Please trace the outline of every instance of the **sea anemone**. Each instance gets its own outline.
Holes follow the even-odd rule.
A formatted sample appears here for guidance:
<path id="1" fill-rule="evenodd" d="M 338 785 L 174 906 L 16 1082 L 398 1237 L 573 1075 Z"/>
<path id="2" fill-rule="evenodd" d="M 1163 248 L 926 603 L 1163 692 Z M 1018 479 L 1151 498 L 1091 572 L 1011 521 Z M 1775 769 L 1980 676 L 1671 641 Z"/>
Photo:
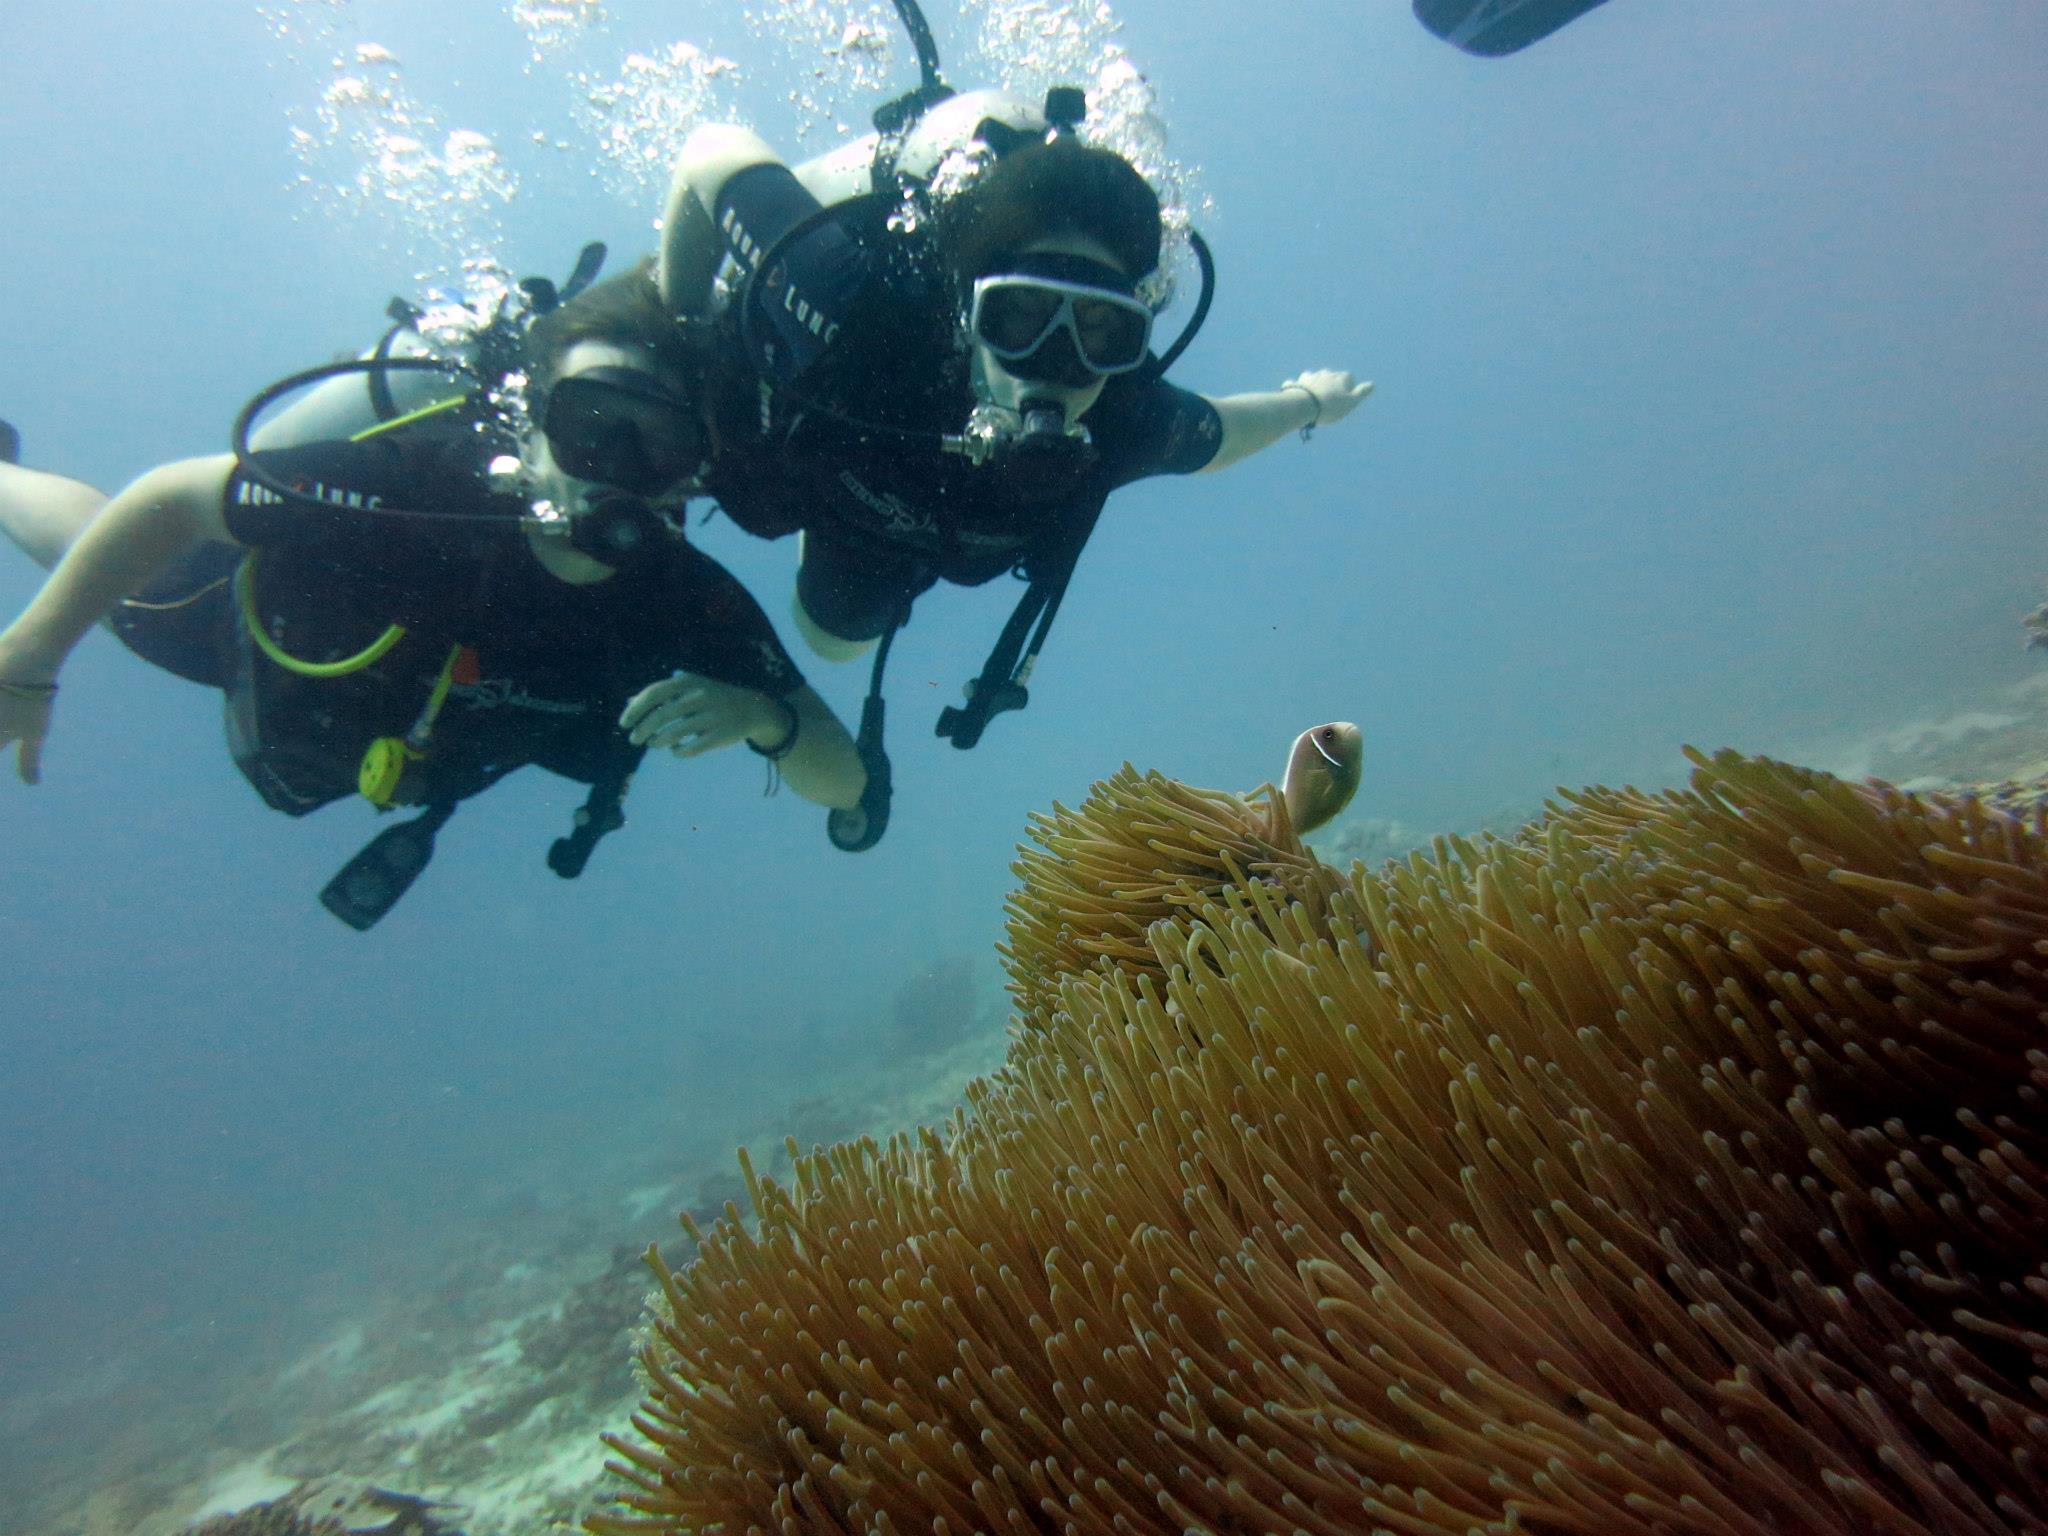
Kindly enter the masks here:
<path id="1" fill-rule="evenodd" d="M 2011 1533 L 2042 1530 L 2048 1503 L 2048 1039 L 2048 846 L 2040 820 L 1854 785 L 1732 753 L 1700 759 L 1689 791 L 1577 793 L 1511 840 L 1447 841 L 1381 871 L 1328 872 L 1259 807 L 1127 771 L 1035 829 L 1007 947 L 1021 1017 L 1006 1064 L 947 1128 L 798 1156 L 789 1188 L 747 1174 L 756 1225 L 729 1208 L 681 1272 L 649 1256 L 662 1284 L 634 1435 L 610 1437 L 622 1490 L 593 1532 L 1448 1533 Z"/>
<path id="2" fill-rule="evenodd" d="M 1079 812 L 1055 804 L 1050 816 L 1031 816 L 1028 830 L 1038 848 L 1022 850 L 1013 869 L 1023 884 L 1009 899 L 1008 940 L 1001 947 L 1020 1021 L 1031 1027 L 1050 1023 L 1065 979 L 1109 963 L 1129 975 L 1164 979 L 1166 964 L 1150 937 L 1155 922 L 1193 917 L 1250 878 L 1288 898 L 1304 901 L 1322 919 L 1346 881 L 1315 858 L 1293 833 L 1282 798 L 1268 791 L 1255 799 L 1190 787 L 1156 772 L 1141 774 L 1128 766 L 1095 787 Z"/>

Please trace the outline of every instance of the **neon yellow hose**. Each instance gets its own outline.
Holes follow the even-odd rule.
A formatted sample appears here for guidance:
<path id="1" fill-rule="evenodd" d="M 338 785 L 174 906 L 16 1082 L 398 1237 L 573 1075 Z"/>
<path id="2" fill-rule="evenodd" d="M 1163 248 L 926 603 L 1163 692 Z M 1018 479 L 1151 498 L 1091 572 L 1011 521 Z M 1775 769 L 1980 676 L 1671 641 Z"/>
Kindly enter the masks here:
<path id="1" fill-rule="evenodd" d="M 455 667 L 462 650 L 461 643 L 452 645 L 418 723 L 410 734 L 415 746 L 423 743 L 440 711 L 451 688 Z"/>
<path id="2" fill-rule="evenodd" d="M 255 602 L 254 577 L 256 554 L 252 549 L 237 567 L 234 585 L 241 617 L 253 640 L 261 651 L 279 666 L 298 675 L 318 679 L 337 678 L 364 669 L 378 661 L 403 639 L 407 631 L 403 625 L 391 624 L 362 651 L 337 661 L 321 663 L 305 661 L 284 651 L 266 632 Z"/>
<path id="3" fill-rule="evenodd" d="M 349 442 L 360 442 L 438 414 L 468 402 L 471 396 L 464 394 L 446 398 L 415 410 L 377 423 L 350 436 Z"/>
<path id="4" fill-rule="evenodd" d="M 307 662 L 284 651 L 266 632 L 255 603 L 254 586 L 255 550 L 251 550 L 235 571 L 235 592 L 242 619 L 258 648 L 277 665 L 298 675 L 318 679 L 346 676 L 370 666 L 390 651 L 407 633 L 403 625 L 392 624 L 360 653 L 329 663 Z M 449 397 L 353 434 L 348 441 L 357 443 L 467 403 L 468 394 Z M 450 679 L 450 667 L 445 667 L 429 707 L 435 711 L 446 694 Z"/>

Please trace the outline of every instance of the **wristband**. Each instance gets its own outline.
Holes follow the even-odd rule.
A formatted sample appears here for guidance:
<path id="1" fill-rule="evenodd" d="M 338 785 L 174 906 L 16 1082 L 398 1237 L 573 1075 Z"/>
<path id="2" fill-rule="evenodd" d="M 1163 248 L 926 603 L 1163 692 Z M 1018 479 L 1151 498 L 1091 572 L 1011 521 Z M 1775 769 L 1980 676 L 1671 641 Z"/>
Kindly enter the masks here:
<path id="1" fill-rule="evenodd" d="M 1311 420 L 1299 429 L 1303 441 L 1307 441 L 1320 422 L 1321 412 L 1321 401 L 1319 396 L 1305 385 L 1290 381 L 1282 386 L 1282 390 L 1296 390 L 1306 395 L 1310 400 L 1314 414 Z"/>
<path id="2" fill-rule="evenodd" d="M 10 697 L 39 701 L 47 701 L 53 699 L 59 689 L 56 683 L 29 683 L 0 679 L 0 693 Z"/>
<path id="3" fill-rule="evenodd" d="M 794 706 L 786 699 L 775 698 L 771 701 L 779 706 L 786 716 L 786 732 L 779 744 L 773 748 L 764 748 L 748 737 L 747 744 L 750 750 L 772 763 L 778 762 L 787 756 L 796 744 L 799 727 L 799 716 Z"/>

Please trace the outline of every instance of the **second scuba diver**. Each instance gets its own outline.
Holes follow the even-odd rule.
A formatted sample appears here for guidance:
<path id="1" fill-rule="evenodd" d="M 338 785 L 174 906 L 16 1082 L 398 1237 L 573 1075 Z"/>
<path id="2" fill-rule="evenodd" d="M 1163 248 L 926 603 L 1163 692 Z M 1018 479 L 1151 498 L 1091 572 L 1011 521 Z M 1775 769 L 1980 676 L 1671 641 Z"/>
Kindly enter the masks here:
<path id="1" fill-rule="evenodd" d="M 53 573 L 24 613 L 0 634 L 0 747 L 17 742 L 20 776 L 33 783 L 62 665 L 83 634 L 103 618 L 133 651 L 168 671 L 226 691 L 230 743 L 238 765 L 271 807 L 298 816 L 357 791 L 381 807 L 421 806 L 422 815 L 378 837 L 331 882 L 321 899 L 344 921 L 366 928 L 396 901 L 431 853 L 433 835 L 459 802 L 527 763 L 592 786 L 588 802 L 548 858 L 558 875 L 578 874 L 596 840 L 621 822 L 619 802 L 644 750 L 665 745 L 685 757 L 746 741 L 803 797 L 836 809 L 858 804 L 865 777 L 849 733 L 798 673 L 759 606 L 727 571 L 685 541 L 674 515 L 701 469 L 706 444 L 692 357 L 644 268 L 588 289 L 533 321 L 524 346 L 529 416 L 515 425 L 484 380 L 350 438 L 183 461 L 154 469 L 110 499 L 63 477 L 0 464 L 0 527 Z"/>
<path id="2" fill-rule="evenodd" d="M 659 272 L 662 295 L 679 317 L 708 317 L 721 334 L 712 389 L 715 450 L 706 488 L 740 527 L 767 537 L 801 533 L 793 617 L 809 646 L 826 659 L 845 660 L 888 638 L 918 595 L 940 580 L 973 586 L 1012 570 L 1032 583 L 963 707 L 942 714 L 939 733 L 971 747 L 992 715 L 1025 703 L 1024 683 L 1071 569 L 1109 494 L 1142 477 L 1224 468 L 1296 431 L 1341 421 L 1372 389 L 1343 371 L 1311 370 L 1270 391 L 1213 398 L 1174 387 L 1162 377 L 1205 313 L 1212 274 L 1203 245 L 1204 295 L 1186 334 L 1162 356 L 1152 351 L 1153 310 L 1140 293 L 1161 262 L 1162 224 L 1158 195 L 1124 158 L 1080 139 L 1081 92 L 1055 89 L 1042 109 L 1001 91 L 950 92 L 928 63 L 926 87 L 877 114 L 878 133 L 792 170 L 751 131 L 725 125 L 697 129 L 682 148 L 667 205 Z"/>

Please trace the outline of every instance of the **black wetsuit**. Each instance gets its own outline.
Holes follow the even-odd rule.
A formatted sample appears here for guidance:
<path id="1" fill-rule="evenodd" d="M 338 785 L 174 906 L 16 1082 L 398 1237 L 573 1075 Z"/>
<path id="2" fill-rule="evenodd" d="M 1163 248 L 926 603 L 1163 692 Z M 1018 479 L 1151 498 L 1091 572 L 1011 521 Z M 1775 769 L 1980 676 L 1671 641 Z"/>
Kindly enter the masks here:
<path id="1" fill-rule="evenodd" d="M 872 205 L 798 235 L 757 285 L 758 313 L 723 352 L 731 360 L 714 389 L 719 447 L 708 489 L 738 525 L 766 538 L 807 531 L 799 588 L 804 608 L 828 630 L 852 640 L 877 636 L 907 601 L 939 580 L 974 586 L 1056 549 L 1088 526 L 1110 493 L 1140 478 L 1197 471 L 1214 458 L 1221 426 L 1209 402 L 1140 371 L 1111 377 L 1084 419 L 1095 452 L 1055 476 L 1029 476 L 940 451 L 938 435 L 959 432 L 973 405 L 968 357 L 955 331 L 954 300 L 931 255 L 911 236 L 890 230 Z M 720 199 L 720 225 L 741 261 L 758 259 L 817 205 L 784 167 L 761 166 L 735 176 Z M 762 423 L 761 380 L 778 387 L 770 420 Z"/>
<path id="2" fill-rule="evenodd" d="M 601 583 L 571 585 L 546 572 L 528 547 L 518 498 L 490 491 L 480 471 L 481 440 L 470 426 L 423 423 L 357 443 L 322 443 L 258 455 L 267 473 L 320 499 L 319 506 L 282 499 L 238 470 L 229 481 L 224 512 L 229 531 L 253 553 L 256 605 L 269 634 L 290 656 L 317 663 L 355 655 L 395 622 L 407 635 L 376 663 L 338 678 L 305 678 L 280 667 L 248 643 L 227 578 L 243 552 L 211 545 L 114 618 L 117 632 L 138 654 L 183 675 L 227 689 L 238 761 L 272 806 L 298 814 L 355 790 L 356 767 L 374 737 L 403 734 L 415 723 L 455 645 L 454 680 L 403 799 L 420 802 L 462 798 L 527 762 L 584 783 L 604 778 L 633 750 L 615 721 L 635 691 L 680 669 L 784 698 L 804 682 L 759 606 L 731 574 L 670 530 Z M 389 516 L 383 507 L 490 517 Z"/>

